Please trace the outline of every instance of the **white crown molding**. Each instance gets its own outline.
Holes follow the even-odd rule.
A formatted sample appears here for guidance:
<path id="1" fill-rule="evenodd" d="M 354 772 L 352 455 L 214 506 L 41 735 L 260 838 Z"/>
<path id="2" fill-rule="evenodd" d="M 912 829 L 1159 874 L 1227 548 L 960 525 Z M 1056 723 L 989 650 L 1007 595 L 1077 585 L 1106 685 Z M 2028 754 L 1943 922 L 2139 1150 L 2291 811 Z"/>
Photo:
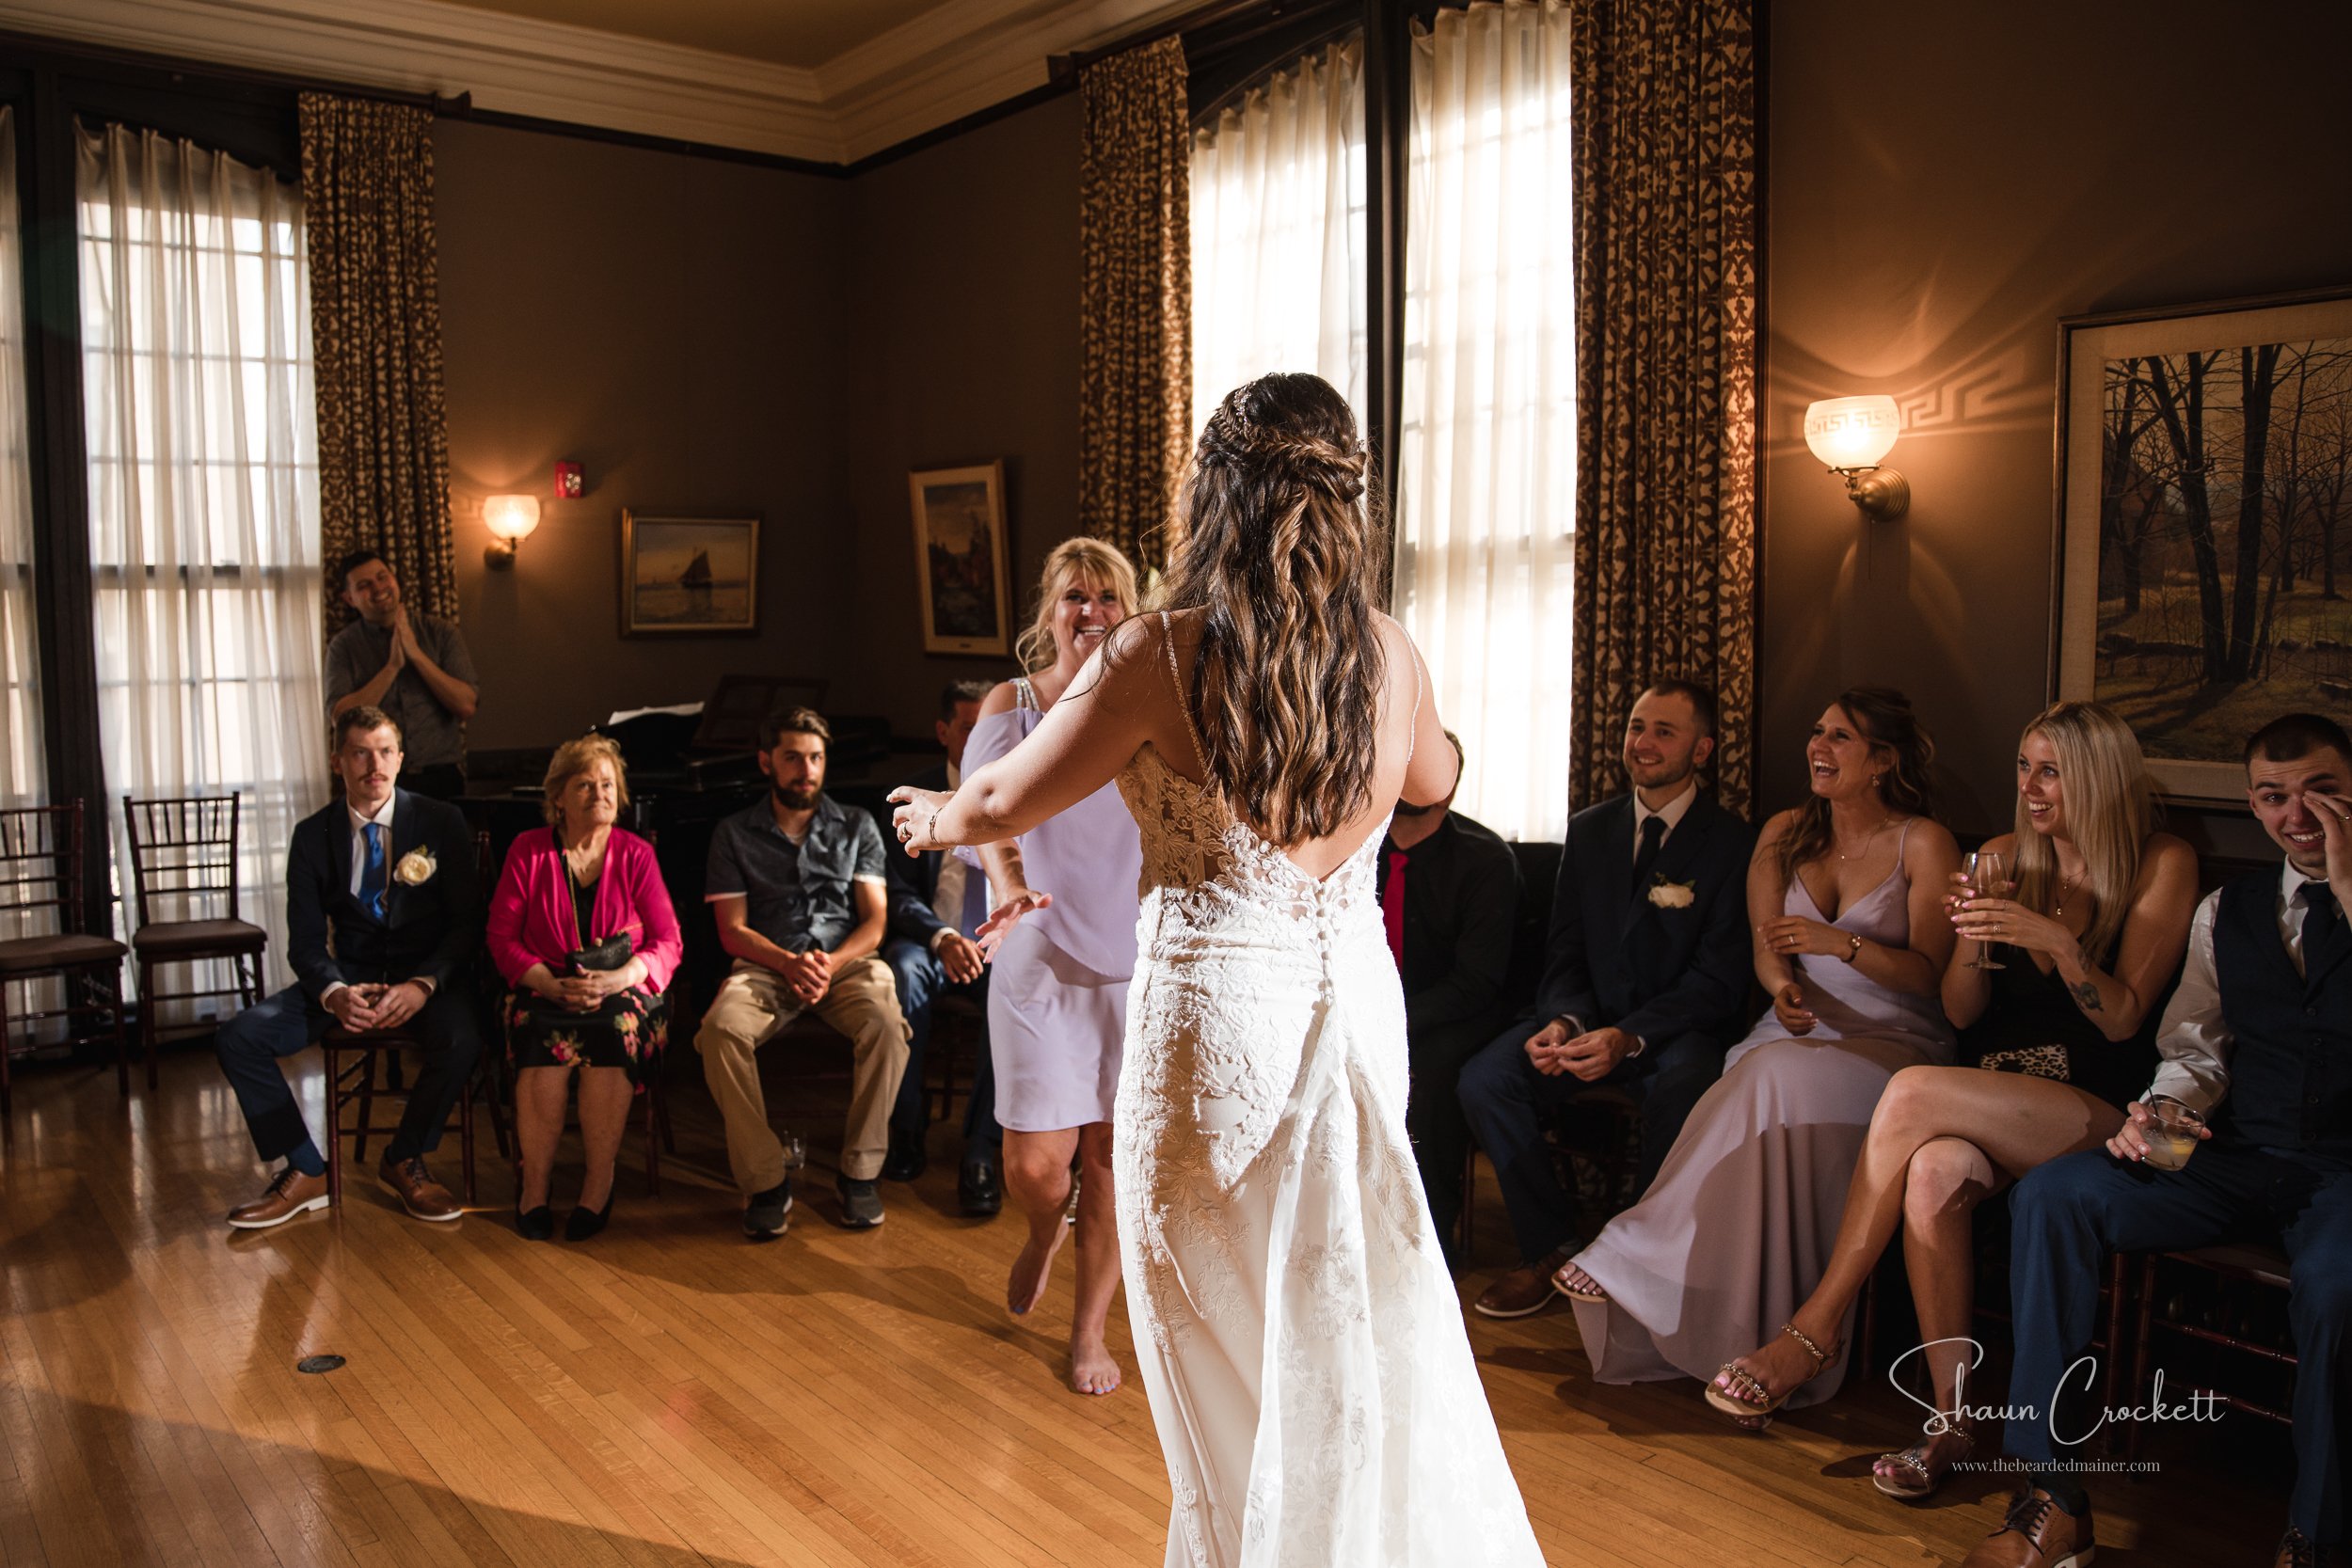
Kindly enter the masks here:
<path id="1" fill-rule="evenodd" d="M 1048 55 L 1081 51 L 1183 8 L 1187 0 L 953 0 L 811 71 L 429 0 L 0 0 L 0 29 L 388 90 L 468 94 L 477 108 L 827 163 L 849 163 L 1045 84 Z"/>

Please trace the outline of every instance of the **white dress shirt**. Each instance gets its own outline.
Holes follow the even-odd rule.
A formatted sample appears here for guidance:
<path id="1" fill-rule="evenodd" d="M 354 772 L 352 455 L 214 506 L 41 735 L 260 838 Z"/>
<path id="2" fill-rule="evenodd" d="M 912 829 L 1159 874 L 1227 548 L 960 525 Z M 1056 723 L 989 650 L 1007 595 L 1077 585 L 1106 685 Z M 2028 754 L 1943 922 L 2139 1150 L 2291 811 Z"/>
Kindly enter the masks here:
<path id="1" fill-rule="evenodd" d="M 1645 804 L 1638 789 L 1633 792 L 1633 842 L 1632 860 L 1639 861 L 1643 827 L 1651 816 L 1661 817 L 1665 824 L 1660 841 L 1661 847 L 1690 810 L 1696 798 L 1698 782 L 1693 773 L 1686 777 L 1682 792 L 1660 809 L 1653 811 Z"/>
<path id="2" fill-rule="evenodd" d="M 2195 911 L 2182 978 L 2163 1019 L 2156 1043 L 2162 1061 L 2145 1096 L 2167 1095 L 2208 1114 L 2222 1101 L 2229 1087 L 2229 1061 L 2235 1038 L 2223 1015 L 2216 971 L 2214 929 L 2220 892 L 2206 895 Z M 2303 970 L 2302 936 L 2306 909 L 2298 891 L 2311 880 L 2290 862 L 2282 864 L 2275 916 L 2280 941 L 2299 975 Z"/>
<path id="3" fill-rule="evenodd" d="M 389 795 L 375 813 L 365 815 L 346 804 L 346 814 L 351 844 L 351 868 L 348 889 L 355 900 L 359 897 L 366 866 L 367 852 L 365 828 L 371 824 L 381 826 L 386 857 L 385 871 L 388 896 L 392 868 L 391 825 L 397 798 L 396 793 Z M 319 997 L 322 1003 L 341 990 L 346 989 L 346 983 L 337 980 L 326 987 Z M 419 983 L 428 993 L 435 988 L 421 979 Z"/>

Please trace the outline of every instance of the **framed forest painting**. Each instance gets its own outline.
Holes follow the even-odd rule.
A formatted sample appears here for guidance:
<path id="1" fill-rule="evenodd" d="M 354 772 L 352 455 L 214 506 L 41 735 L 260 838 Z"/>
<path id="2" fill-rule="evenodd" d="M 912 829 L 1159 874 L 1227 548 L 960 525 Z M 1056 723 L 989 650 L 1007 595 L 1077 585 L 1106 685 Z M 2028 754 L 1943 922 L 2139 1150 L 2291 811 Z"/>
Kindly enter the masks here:
<path id="1" fill-rule="evenodd" d="M 1010 653 L 1008 549 L 1002 462 L 969 467 L 913 470 L 910 484 L 924 651 L 928 654 L 1006 656 Z"/>
<path id="2" fill-rule="evenodd" d="M 2244 803 L 2243 738 L 2272 717 L 2302 709 L 2342 718 L 2352 705 L 2352 289 L 2068 320 L 2060 325 L 2058 467 L 2059 596 L 2053 626 L 2057 693 L 2109 704 L 2137 731 L 2160 787 L 2177 800 Z"/>

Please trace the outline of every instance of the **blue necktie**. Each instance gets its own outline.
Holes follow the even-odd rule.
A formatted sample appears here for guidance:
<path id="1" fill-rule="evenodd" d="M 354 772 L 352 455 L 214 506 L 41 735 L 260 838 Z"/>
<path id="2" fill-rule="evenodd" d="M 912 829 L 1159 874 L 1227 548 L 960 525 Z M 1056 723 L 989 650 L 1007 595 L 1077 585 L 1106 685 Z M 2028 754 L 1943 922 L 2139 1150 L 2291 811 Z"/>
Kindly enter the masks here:
<path id="1" fill-rule="evenodd" d="M 370 822 L 363 826 L 366 845 L 366 855 L 360 883 L 360 901 L 369 913 L 380 924 L 385 920 L 388 883 L 386 859 L 385 830 L 381 823 Z"/>

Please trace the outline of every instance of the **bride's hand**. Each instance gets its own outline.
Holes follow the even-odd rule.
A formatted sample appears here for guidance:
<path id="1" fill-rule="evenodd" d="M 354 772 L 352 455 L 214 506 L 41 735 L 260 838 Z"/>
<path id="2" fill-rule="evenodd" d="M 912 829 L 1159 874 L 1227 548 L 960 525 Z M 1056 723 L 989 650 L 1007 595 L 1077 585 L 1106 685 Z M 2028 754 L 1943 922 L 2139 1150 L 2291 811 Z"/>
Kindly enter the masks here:
<path id="1" fill-rule="evenodd" d="M 932 833 L 940 811 L 951 798 L 951 792 L 924 790 L 906 785 L 892 790 L 886 799 L 897 807 L 893 819 L 894 832 L 910 857 L 946 847 Z"/>
<path id="2" fill-rule="evenodd" d="M 1051 894 L 1024 889 L 994 909 L 977 929 L 974 940 L 983 958 L 992 961 L 1005 938 L 1025 915 L 1052 906 Z"/>

